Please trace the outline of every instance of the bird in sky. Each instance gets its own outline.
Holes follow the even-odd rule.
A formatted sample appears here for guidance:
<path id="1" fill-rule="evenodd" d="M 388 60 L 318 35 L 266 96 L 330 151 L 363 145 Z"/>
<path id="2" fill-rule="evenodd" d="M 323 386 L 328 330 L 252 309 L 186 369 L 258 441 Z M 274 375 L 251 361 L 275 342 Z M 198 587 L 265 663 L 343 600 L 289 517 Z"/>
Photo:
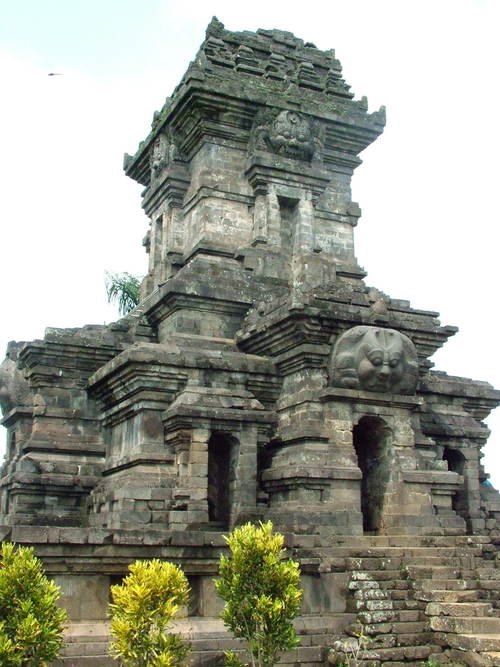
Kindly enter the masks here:
<path id="1" fill-rule="evenodd" d="M 56 73 L 52 72 L 47 75 L 49 76 L 59 76 L 63 74 L 61 73 Z"/>

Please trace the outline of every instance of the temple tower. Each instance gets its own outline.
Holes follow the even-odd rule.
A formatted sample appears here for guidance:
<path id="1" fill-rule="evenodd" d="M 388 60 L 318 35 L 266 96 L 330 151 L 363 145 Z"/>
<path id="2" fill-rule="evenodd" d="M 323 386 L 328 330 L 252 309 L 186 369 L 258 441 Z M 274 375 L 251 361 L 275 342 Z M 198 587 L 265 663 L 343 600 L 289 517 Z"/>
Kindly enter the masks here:
<path id="1" fill-rule="evenodd" d="M 178 562 L 191 577 L 190 632 L 207 639 L 219 610 L 212 587 L 225 532 L 246 521 L 270 520 L 284 533 L 303 571 L 304 615 L 316 618 L 319 635 L 342 631 L 367 600 L 348 597 L 363 579 L 359 549 L 432 546 L 474 544 L 469 564 L 493 551 L 500 531 L 500 500 L 481 467 L 481 450 L 489 433 L 483 422 L 500 397 L 491 385 L 434 371 L 430 357 L 457 329 L 441 325 L 435 312 L 418 310 L 367 285 L 354 253 L 354 229 L 362 212 L 351 196 L 351 179 L 362 152 L 384 131 L 385 109 L 369 113 L 367 99 L 355 100 L 335 55 L 282 31 L 230 32 L 214 17 L 199 52 L 171 97 L 154 116 L 151 131 L 134 156 L 125 155 L 125 173 L 144 186 L 143 207 L 151 222 L 144 243 L 150 261 L 137 308 L 116 324 L 78 329 L 48 329 L 43 341 L 11 344 L 1 370 L 1 402 L 9 445 L 0 477 L 0 528 L 3 539 L 32 543 L 62 587 L 72 623 L 104 624 L 109 588 L 136 558 L 161 557 Z M 303 665 L 323 663 L 320 640 L 314 657 L 300 659 Z M 387 621 L 373 635 L 401 632 Z M 429 645 L 415 630 L 410 641 Z M 91 664 L 75 658 L 75 667 Z"/>

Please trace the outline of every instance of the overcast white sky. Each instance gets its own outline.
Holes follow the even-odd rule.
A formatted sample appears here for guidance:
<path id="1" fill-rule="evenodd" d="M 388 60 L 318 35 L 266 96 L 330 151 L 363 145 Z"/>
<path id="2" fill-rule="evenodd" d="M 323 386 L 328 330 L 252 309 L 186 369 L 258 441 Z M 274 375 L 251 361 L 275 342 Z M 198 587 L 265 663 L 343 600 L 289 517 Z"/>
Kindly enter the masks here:
<path id="1" fill-rule="evenodd" d="M 148 133 L 154 110 L 162 107 L 202 43 L 206 26 L 214 14 L 231 30 L 255 30 L 260 27 L 285 29 L 323 49 L 334 48 L 357 99 L 367 94 L 371 112 L 386 104 L 388 122 L 385 133 L 361 155 L 364 161 L 353 177 L 353 196 L 364 212 L 356 231 L 357 257 L 368 273 L 367 281 L 393 297 L 411 300 L 413 307 L 439 311 L 442 323 L 460 326 L 460 332 L 432 359 L 440 370 L 500 385 L 500 361 L 497 355 L 499 314 L 497 276 L 499 237 L 498 187 L 499 179 L 499 49 L 500 3 L 496 0 L 311 0 L 307 2 L 202 0 L 183 2 L 163 0 L 0 0 L 0 279 L 3 286 L 0 325 L 0 357 L 8 341 L 42 338 L 46 326 L 72 327 L 117 320 L 117 312 L 106 305 L 104 270 L 146 273 L 146 256 L 141 244 L 148 222 L 140 207 L 140 187 L 122 174 L 123 152 L 133 153 Z M 488 420 L 493 432 L 486 450 L 486 467 L 496 487 L 500 487 L 500 412 Z"/>

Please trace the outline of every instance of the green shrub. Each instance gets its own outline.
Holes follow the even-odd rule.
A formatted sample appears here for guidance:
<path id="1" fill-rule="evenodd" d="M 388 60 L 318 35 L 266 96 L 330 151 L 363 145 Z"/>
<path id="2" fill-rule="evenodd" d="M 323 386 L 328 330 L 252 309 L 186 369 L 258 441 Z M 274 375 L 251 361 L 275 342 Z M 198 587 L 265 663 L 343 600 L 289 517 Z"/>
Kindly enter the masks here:
<path id="1" fill-rule="evenodd" d="M 33 548 L 17 547 L 11 543 L 2 543 L 2 559 L 0 563 L 0 666 L 5 667 L 44 667 L 58 657 L 63 644 L 63 625 L 66 620 L 66 612 L 57 606 L 56 602 L 60 596 L 59 588 L 45 576 L 41 561 L 35 556 Z"/>
<path id="2" fill-rule="evenodd" d="M 110 608 L 112 641 L 110 645 L 110 653 L 115 657 L 119 657 L 124 667 L 164 667 L 183 666 L 191 647 L 177 635 L 166 632 L 168 627 L 180 606 L 187 603 L 189 590 L 187 580 L 180 568 L 172 564 L 155 559 L 150 561 L 137 561 L 129 567 L 129 572 L 122 584 L 111 587 L 112 601 Z"/>
<path id="3" fill-rule="evenodd" d="M 301 591 L 299 587 L 300 573 L 298 565 L 291 560 L 283 561 L 283 535 L 274 533 L 271 521 L 256 527 L 249 523 L 233 531 L 226 539 L 231 552 L 231 558 L 221 556 L 219 571 L 220 578 L 215 582 L 216 591 L 225 603 L 221 616 L 226 626 L 231 630 L 235 637 L 244 639 L 247 644 L 247 652 L 253 667 L 271 667 L 279 661 L 282 652 L 295 648 L 299 642 L 291 621 L 300 613 Z M 227 667 L 240 667 L 244 664 L 233 651 L 225 652 Z"/>

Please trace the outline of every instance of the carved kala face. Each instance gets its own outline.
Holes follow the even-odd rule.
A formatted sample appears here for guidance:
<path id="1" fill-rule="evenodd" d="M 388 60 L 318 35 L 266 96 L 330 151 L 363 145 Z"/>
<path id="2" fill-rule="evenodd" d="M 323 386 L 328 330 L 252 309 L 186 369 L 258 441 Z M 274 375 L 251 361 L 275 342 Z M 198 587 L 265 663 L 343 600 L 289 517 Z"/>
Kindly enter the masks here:
<path id="1" fill-rule="evenodd" d="M 409 338 L 396 330 L 367 326 L 357 326 L 343 333 L 335 343 L 330 362 L 330 383 L 337 387 L 383 393 L 389 392 L 407 395 L 414 394 L 418 384 L 419 374 L 418 358 L 415 346 Z"/>
<path id="2" fill-rule="evenodd" d="M 9 386 L 13 372 L 14 364 L 10 359 L 6 358 L 0 366 L 0 406 L 3 413 L 5 415 L 13 408 L 9 391 Z"/>
<path id="3" fill-rule="evenodd" d="M 167 138 L 164 134 L 160 134 L 157 138 L 154 144 L 150 160 L 151 170 L 153 179 L 157 177 L 166 165 L 168 158 L 168 143 Z"/>
<path id="4" fill-rule="evenodd" d="M 381 392 L 387 392 L 397 383 L 401 381 L 404 371 L 403 347 L 401 338 L 395 332 L 381 329 L 374 329 L 366 333 L 359 348 L 356 360 L 356 371 L 360 384 L 365 390 Z"/>
<path id="5" fill-rule="evenodd" d="M 310 152 L 311 132 L 308 122 L 297 113 L 289 111 L 284 111 L 279 114 L 274 123 L 271 134 L 271 140 L 276 149 L 279 154 L 290 157 L 296 157 Z"/>

